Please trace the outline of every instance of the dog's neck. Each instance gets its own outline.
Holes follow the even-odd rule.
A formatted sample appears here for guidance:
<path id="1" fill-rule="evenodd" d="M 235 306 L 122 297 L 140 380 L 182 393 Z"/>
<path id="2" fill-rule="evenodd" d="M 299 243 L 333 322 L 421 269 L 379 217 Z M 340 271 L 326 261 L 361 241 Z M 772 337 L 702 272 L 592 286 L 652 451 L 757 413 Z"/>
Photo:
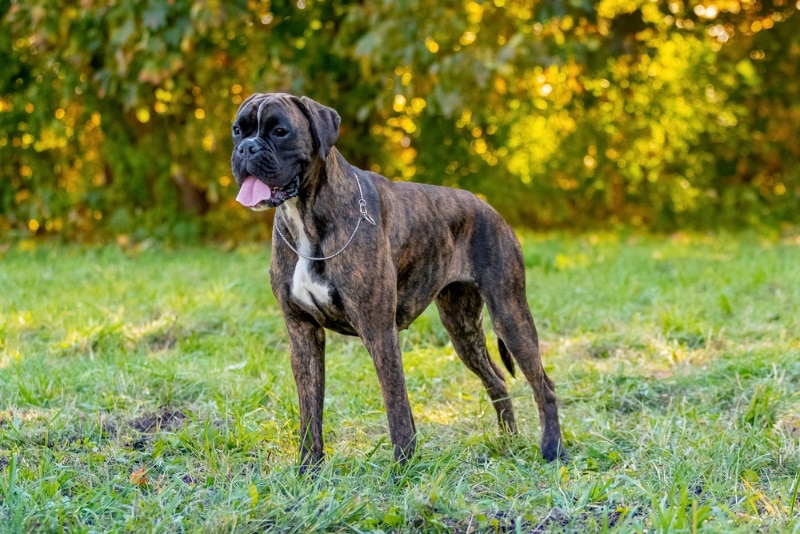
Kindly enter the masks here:
<path id="1" fill-rule="evenodd" d="M 319 243 L 326 235 L 345 233 L 352 230 L 348 222 L 357 220 L 359 216 L 359 188 L 354 175 L 358 170 L 348 163 L 335 147 L 332 147 L 325 160 L 314 158 L 307 170 L 298 196 L 278 207 L 279 217 L 285 220 L 291 215 L 292 220 L 302 225 L 302 228 L 288 228 L 293 238 L 300 238 L 294 233 L 301 230 L 312 243 Z"/>

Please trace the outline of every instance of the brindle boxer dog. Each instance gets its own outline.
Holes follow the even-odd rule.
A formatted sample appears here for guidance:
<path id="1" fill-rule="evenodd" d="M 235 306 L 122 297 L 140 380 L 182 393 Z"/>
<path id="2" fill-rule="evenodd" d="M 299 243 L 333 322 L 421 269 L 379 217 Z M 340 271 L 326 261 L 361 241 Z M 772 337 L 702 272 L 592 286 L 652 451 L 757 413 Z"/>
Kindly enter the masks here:
<path id="1" fill-rule="evenodd" d="M 567 457 L 561 435 L 554 385 L 542 367 L 534 322 L 526 298 L 523 256 L 514 232 L 493 208 L 467 191 L 391 180 L 350 165 L 335 147 L 340 121 L 337 112 L 310 99 L 283 94 L 253 94 L 241 104 L 233 125 L 232 173 L 241 189 L 236 200 L 254 210 L 276 208 L 270 271 L 272 289 L 281 307 L 290 338 L 291 363 L 299 394 L 301 467 L 303 471 L 323 460 L 322 418 L 325 377 L 325 329 L 360 337 L 374 361 L 384 401 L 395 459 L 403 462 L 415 453 L 416 432 L 405 383 L 398 335 L 434 301 L 458 356 L 481 380 L 492 401 L 502 430 L 516 432 L 514 413 L 501 369 L 490 359 L 482 326 L 484 302 L 487 306 L 504 366 L 514 375 L 514 358 L 532 387 L 543 430 L 541 452 L 546 461 Z"/>

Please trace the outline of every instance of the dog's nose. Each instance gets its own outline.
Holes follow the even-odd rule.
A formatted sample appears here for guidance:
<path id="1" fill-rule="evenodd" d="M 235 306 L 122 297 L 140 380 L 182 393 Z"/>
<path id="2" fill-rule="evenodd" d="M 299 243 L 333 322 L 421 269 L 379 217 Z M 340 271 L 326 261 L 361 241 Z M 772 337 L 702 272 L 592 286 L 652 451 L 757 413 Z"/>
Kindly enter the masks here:
<path id="1" fill-rule="evenodd" d="M 240 144 L 238 148 L 238 154 L 243 155 L 246 153 L 251 155 L 257 152 L 259 148 L 257 144 L 254 140 L 250 139 L 246 139 Z"/>

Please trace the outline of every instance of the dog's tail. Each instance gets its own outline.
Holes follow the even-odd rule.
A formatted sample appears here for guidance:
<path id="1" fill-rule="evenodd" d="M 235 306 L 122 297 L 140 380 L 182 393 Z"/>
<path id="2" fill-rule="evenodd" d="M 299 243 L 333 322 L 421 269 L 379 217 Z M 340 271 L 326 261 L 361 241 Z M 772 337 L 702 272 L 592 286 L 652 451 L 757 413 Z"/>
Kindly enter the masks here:
<path id="1" fill-rule="evenodd" d="M 516 376 L 515 375 L 515 367 L 513 359 L 504 342 L 502 339 L 498 338 L 498 343 L 499 353 L 502 361 L 506 368 L 509 372 L 512 377 Z"/>

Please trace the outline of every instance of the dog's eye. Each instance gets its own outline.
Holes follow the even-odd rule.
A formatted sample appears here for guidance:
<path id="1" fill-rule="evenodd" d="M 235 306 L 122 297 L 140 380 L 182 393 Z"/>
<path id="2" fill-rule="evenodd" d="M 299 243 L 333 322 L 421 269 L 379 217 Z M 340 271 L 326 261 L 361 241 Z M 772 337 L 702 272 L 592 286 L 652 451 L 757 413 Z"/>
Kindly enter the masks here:
<path id="1" fill-rule="evenodd" d="M 286 129 L 279 127 L 273 131 L 273 134 L 277 137 L 286 137 L 289 133 Z"/>
<path id="2" fill-rule="evenodd" d="M 241 131 L 239 127 L 234 125 L 232 128 L 232 132 L 234 136 L 236 136 L 240 135 Z"/>

